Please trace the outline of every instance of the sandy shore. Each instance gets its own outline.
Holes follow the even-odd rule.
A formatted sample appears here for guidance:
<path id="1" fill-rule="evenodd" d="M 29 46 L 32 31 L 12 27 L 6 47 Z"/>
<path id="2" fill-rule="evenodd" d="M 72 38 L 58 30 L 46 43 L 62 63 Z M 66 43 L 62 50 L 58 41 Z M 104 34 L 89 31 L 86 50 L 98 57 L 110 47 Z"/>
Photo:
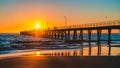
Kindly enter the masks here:
<path id="1" fill-rule="evenodd" d="M 13 58 L 1 59 L 0 62 L 0 68 L 120 68 L 120 57 L 118 56 L 101 56 L 103 57 L 99 56 L 83 56 L 79 57 L 75 56 L 68 56 L 70 57 L 66 56 L 37 56 L 31 55 L 33 56 L 24 56 Z"/>
<path id="2" fill-rule="evenodd" d="M 37 55 L 36 52 L 38 52 L 42 53 L 42 52 L 46 53 L 49 52 L 47 53 L 54 52 L 62 52 L 63 50 L 63 53 L 67 51 L 70 51 L 72 54 L 74 50 L 79 52 L 81 50 L 77 49 L 59 50 L 37 50 L 33 51 L 35 50 L 30 51 L 30 50 L 25 51 L 21 51 L 17 53 L 8 54 L 0 55 L 0 68 L 120 68 L 120 56 L 118 56 L 119 50 L 119 48 L 112 48 L 112 56 L 106 56 L 107 52 L 106 54 L 106 49 L 109 49 L 106 47 L 101 48 L 103 49 L 102 53 L 103 52 L 102 56 L 98 56 L 94 55 L 95 54 L 97 54 L 97 50 L 96 49 L 98 48 L 94 47 L 93 49 L 93 55 L 92 56 L 88 56 L 88 48 L 85 48 L 84 51 L 84 56 L 71 56 L 73 55 L 69 56 L 64 55 L 62 56 L 53 56 L 41 55 Z"/>

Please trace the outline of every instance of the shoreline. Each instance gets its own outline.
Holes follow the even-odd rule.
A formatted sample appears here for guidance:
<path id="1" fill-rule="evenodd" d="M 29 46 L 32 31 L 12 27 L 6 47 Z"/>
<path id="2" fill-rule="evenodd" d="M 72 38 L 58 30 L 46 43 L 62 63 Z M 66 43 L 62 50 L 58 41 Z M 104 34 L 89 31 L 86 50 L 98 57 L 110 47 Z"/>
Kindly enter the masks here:
<path id="1" fill-rule="evenodd" d="M 8 58 L 16 57 L 24 55 L 37 55 L 34 53 L 38 52 L 42 53 L 40 54 L 45 53 L 53 53 L 51 52 L 56 53 L 54 52 L 58 53 L 62 53 L 63 51 L 63 53 L 70 52 L 70 56 L 74 56 L 73 53 L 75 51 L 79 54 L 79 51 L 82 49 L 79 48 L 77 49 L 32 49 L 28 50 L 30 49 L 24 50 L 18 50 L 18 52 L 15 52 L 15 51 L 11 53 L 5 54 L 0 54 L 0 59 L 1 59 L 5 58 L 3 59 Z M 120 56 L 119 48 L 120 50 L 120 48 L 116 47 L 117 48 L 113 47 L 112 50 L 113 50 L 111 54 L 111 56 Z M 109 48 L 106 46 L 102 46 L 102 50 L 103 48 L 101 55 L 99 56 L 108 56 L 106 50 L 107 49 Z M 96 51 L 97 47 L 95 46 L 93 47 L 92 48 L 92 52 L 91 56 L 98 56 L 97 53 L 97 49 Z M 89 47 L 85 47 L 83 53 L 84 51 L 84 55 L 82 56 L 89 56 L 88 53 Z M 48 56 L 50 55 L 45 55 Z M 80 55 L 76 55 L 79 56 L 80 56 Z"/>

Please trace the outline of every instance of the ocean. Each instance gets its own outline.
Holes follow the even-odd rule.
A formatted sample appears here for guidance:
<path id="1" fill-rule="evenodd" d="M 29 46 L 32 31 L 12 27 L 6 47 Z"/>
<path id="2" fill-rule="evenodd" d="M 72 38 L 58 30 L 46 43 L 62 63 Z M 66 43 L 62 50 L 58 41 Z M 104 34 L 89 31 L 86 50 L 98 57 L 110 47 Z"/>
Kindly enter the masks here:
<path id="1" fill-rule="evenodd" d="M 14 53 L 12 52 L 20 52 L 29 50 L 31 49 L 27 49 L 23 48 L 23 45 L 25 44 L 18 43 L 14 43 L 20 41 L 22 42 L 27 41 L 38 41 L 42 39 L 40 38 L 29 36 L 28 36 L 17 34 L 0 34 L 0 54 L 12 53 L 10 52 Z M 28 45 L 29 45 L 29 44 L 28 43 Z M 16 46 L 16 47 L 15 48 L 15 46 Z"/>
<path id="2" fill-rule="evenodd" d="M 44 44 L 39 41 L 47 40 L 49 39 L 37 37 L 28 36 L 17 34 L 0 34 L 0 54 L 5 54 L 13 52 L 18 52 L 25 51 L 33 49 L 37 49 L 42 48 L 43 49 L 45 47 L 49 47 L 50 44 L 44 43 Z M 115 33 L 111 35 L 111 41 L 112 39 L 111 43 L 114 44 L 120 44 L 120 34 Z M 101 37 L 101 44 L 107 44 L 107 39 L 108 41 L 107 34 L 102 34 Z M 62 46 L 66 47 L 67 45 L 66 43 L 61 43 L 63 44 L 59 43 L 61 44 L 55 44 L 53 48 L 56 47 L 60 48 Z M 97 34 L 92 34 L 91 38 L 93 39 L 91 40 L 97 40 Z M 88 35 L 86 34 L 84 34 L 83 38 L 85 39 L 83 40 L 87 40 L 88 39 Z M 71 34 L 71 38 L 72 40 L 72 36 Z M 73 47 L 74 48 L 72 45 L 71 48 Z M 77 47 L 78 46 L 74 47 L 77 48 Z M 97 42 L 92 42 L 95 43 Z M 46 46 L 41 46 L 44 45 Z M 65 44 L 66 46 L 64 46 Z"/>

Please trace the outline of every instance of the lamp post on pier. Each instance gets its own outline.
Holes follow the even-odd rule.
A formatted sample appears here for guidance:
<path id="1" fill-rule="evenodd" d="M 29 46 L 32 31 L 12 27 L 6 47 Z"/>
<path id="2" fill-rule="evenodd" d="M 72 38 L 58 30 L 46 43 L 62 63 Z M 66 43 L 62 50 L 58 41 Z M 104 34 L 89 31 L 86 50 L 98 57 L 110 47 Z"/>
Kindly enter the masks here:
<path id="1" fill-rule="evenodd" d="M 65 22 L 65 29 L 67 25 L 67 18 L 68 17 L 64 16 Z"/>

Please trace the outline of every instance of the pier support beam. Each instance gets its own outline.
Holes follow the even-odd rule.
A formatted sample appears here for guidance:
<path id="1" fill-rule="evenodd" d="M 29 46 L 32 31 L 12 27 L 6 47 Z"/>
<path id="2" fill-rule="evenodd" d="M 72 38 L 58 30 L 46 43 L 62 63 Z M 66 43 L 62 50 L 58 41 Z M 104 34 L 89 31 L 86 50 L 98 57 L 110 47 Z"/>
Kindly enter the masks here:
<path id="1" fill-rule="evenodd" d="M 63 40 L 63 35 L 64 35 L 62 31 L 61 32 L 61 40 Z"/>
<path id="2" fill-rule="evenodd" d="M 67 31 L 65 29 L 65 40 L 67 40 Z"/>
<path id="3" fill-rule="evenodd" d="M 54 33 L 54 39 L 58 38 L 57 37 L 56 30 Z"/>
<path id="4" fill-rule="evenodd" d="M 60 39 L 60 32 L 58 30 L 58 39 Z"/>
<path id="5" fill-rule="evenodd" d="M 108 53 L 109 57 L 111 54 L 111 28 L 109 28 L 108 31 L 108 44 L 109 48 Z"/>
<path id="6" fill-rule="evenodd" d="M 68 30 L 67 40 L 69 41 L 70 39 L 70 30 Z"/>
<path id="7" fill-rule="evenodd" d="M 77 37 L 77 33 L 75 29 L 73 35 L 73 41 L 76 41 Z"/>
<path id="8" fill-rule="evenodd" d="M 49 35 L 49 31 L 45 31 L 46 33 L 45 37 L 48 38 Z"/>
<path id="9" fill-rule="evenodd" d="M 58 31 L 56 31 L 56 39 L 58 39 Z"/>
<path id="10" fill-rule="evenodd" d="M 53 39 L 55 39 L 55 32 L 53 30 Z"/>
<path id="11" fill-rule="evenodd" d="M 80 40 L 82 48 L 81 46 L 81 52 L 80 52 L 82 56 L 83 54 L 83 30 L 80 30 Z"/>
<path id="12" fill-rule="evenodd" d="M 52 40 L 54 37 L 54 32 L 52 30 Z"/>
<path id="13" fill-rule="evenodd" d="M 48 32 L 47 37 L 48 39 L 50 36 L 50 31 L 46 31 Z"/>
<path id="14" fill-rule="evenodd" d="M 50 38 L 52 38 L 52 31 L 50 31 Z"/>
<path id="15" fill-rule="evenodd" d="M 63 40 L 66 40 L 67 38 L 67 34 L 65 29 L 63 32 Z"/>
<path id="16" fill-rule="evenodd" d="M 100 43 L 101 35 L 101 29 L 97 29 L 97 38 L 98 50 L 98 54 L 97 52 L 98 56 L 101 54 L 101 47 Z"/>
<path id="17" fill-rule="evenodd" d="M 43 36 L 44 37 L 46 38 L 46 31 L 44 31 Z"/>
<path id="18" fill-rule="evenodd" d="M 88 30 L 88 34 L 89 42 L 89 55 L 91 55 L 91 30 Z"/>

